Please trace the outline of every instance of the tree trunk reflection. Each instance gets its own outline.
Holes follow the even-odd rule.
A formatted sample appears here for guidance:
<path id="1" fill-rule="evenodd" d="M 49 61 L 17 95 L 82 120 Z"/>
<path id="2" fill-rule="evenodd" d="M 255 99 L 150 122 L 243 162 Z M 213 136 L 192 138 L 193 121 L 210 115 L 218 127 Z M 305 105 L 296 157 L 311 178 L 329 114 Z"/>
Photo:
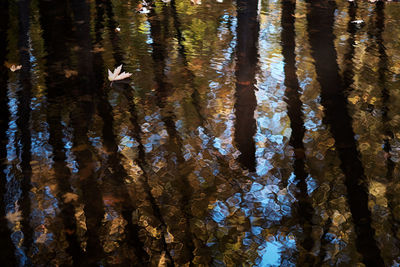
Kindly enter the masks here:
<path id="1" fill-rule="evenodd" d="M 258 36 L 259 32 L 258 11 L 258 0 L 252 0 L 248 1 L 242 0 L 237 0 L 237 37 L 236 52 L 237 58 L 236 65 L 236 91 L 235 114 L 236 118 L 235 127 L 235 141 L 241 154 L 239 156 L 239 162 L 247 169 L 252 172 L 256 170 L 255 145 L 254 137 L 256 130 L 256 122 L 254 116 L 254 112 L 256 108 L 257 104 L 255 93 L 255 78 L 258 61 Z"/>
<path id="2" fill-rule="evenodd" d="M 375 232 L 371 225 L 371 213 L 368 207 L 368 189 L 366 183 L 366 179 L 355 139 L 352 124 L 352 120 L 347 109 L 346 89 L 339 73 L 333 33 L 334 15 L 336 7 L 335 2 L 326 0 L 317 3 L 313 1 L 308 4 L 309 9 L 307 14 L 309 41 L 310 41 L 318 81 L 321 86 L 321 103 L 325 109 L 325 121 L 330 127 L 341 162 L 341 167 L 345 175 L 345 184 L 347 188 L 347 197 L 354 224 L 356 236 L 356 248 L 363 257 L 363 262 L 368 266 L 384 266 L 379 249 L 374 238 Z"/>
<path id="3" fill-rule="evenodd" d="M 14 251 L 15 247 L 11 239 L 11 232 L 8 227 L 6 218 L 5 209 L 6 183 L 7 183 L 5 171 L 6 167 L 8 135 L 7 134 L 10 113 L 8 109 L 7 83 L 8 79 L 8 70 L 4 63 L 6 62 L 7 58 L 8 35 L 7 32 L 9 25 L 9 6 L 8 1 L 2 1 L 0 5 L 0 241 L 0 261 L 9 263 L 12 266 L 16 266 L 17 261 L 16 260 Z"/>
<path id="4" fill-rule="evenodd" d="M 298 81 L 297 75 L 295 47 L 295 9 L 296 5 L 295 0 L 284 0 L 282 3 L 282 15 L 281 19 L 282 27 L 282 33 L 281 37 L 282 43 L 282 53 L 284 58 L 285 84 L 286 88 L 285 93 L 285 100 L 287 104 L 288 114 L 292 131 L 289 143 L 294 148 L 294 169 L 295 181 L 299 190 L 296 195 L 298 202 L 295 208 L 294 216 L 298 217 L 298 221 L 302 230 L 302 234 L 298 243 L 299 255 L 297 261 L 297 265 L 302 266 L 315 266 L 316 257 L 311 253 L 315 243 L 312 237 L 313 224 L 312 219 L 315 212 L 308 194 L 306 181 L 308 174 L 305 169 L 305 154 L 303 140 L 305 131 L 302 107 L 302 102 L 300 99 L 300 87 Z"/>

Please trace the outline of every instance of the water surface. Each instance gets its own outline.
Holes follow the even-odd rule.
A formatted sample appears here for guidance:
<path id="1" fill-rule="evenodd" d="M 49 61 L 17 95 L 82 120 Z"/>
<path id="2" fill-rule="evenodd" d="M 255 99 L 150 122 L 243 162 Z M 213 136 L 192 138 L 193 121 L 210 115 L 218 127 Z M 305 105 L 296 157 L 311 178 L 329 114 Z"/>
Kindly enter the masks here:
<path id="1" fill-rule="evenodd" d="M 0 258 L 5 266 L 363 266 L 398 266 L 400 262 L 400 28 L 400 4 L 393 2 L 344 1 L 232 0 L 170 0 L 150 2 L 114 0 L 20 0 L 2 2 L 0 12 L 0 159 L 0 218 Z M 131 79 L 110 83 L 106 72 L 122 64 L 124 71 L 132 73 Z M 19 70 L 11 71 L 12 66 L 22 66 Z"/>

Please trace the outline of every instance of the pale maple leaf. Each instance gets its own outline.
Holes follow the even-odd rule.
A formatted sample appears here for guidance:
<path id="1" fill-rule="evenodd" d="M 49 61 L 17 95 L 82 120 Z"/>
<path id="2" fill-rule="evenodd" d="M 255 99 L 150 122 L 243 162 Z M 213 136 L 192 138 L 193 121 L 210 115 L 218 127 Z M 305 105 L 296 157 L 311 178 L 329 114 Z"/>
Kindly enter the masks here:
<path id="1" fill-rule="evenodd" d="M 11 71 L 14 72 L 21 69 L 22 67 L 22 65 L 15 65 L 13 64 L 10 68 Z"/>
<path id="2" fill-rule="evenodd" d="M 132 75 L 131 73 L 123 72 L 121 73 L 122 68 L 122 64 L 119 66 L 112 72 L 108 69 L 108 77 L 109 81 L 114 82 L 112 81 L 117 81 L 122 80 L 128 78 Z"/>

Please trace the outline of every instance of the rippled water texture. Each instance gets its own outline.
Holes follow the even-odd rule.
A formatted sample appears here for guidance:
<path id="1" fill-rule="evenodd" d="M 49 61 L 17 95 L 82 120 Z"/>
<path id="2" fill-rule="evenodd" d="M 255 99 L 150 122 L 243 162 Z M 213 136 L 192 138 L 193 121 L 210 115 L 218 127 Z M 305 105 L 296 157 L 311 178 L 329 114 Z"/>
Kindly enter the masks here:
<path id="1" fill-rule="evenodd" d="M 168 0 L 149 2 L 130 0 L 2 0 L 0 11 L 0 176 L 0 266 L 365 266 L 400 266 L 400 2 L 365 1 L 211 0 Z M 133 74 L 130 79 L 110 83 L 106 72 L 122 64 L 122 70 Z"/>

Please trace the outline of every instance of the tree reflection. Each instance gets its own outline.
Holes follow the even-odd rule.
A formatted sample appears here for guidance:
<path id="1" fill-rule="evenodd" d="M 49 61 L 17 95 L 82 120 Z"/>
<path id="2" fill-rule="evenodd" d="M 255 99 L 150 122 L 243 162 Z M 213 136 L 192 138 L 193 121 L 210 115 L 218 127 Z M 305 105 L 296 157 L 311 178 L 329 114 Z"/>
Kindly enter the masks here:
<path id="1" fill-rule="evenodd" d="M 5 175 L 7 152 L 7 132 L 10 113 L 8 109 L 7 84 L 8 78 L 8 70 L 4 63 L 7 59 L 7 54 L 8 36 L 7 32 L 9 24 L 9 8 L 8 1 L 2 1 L 0 7 L 0 65 L 0 139 L 0 212 L 0 261 L 3 263 L 7 263 L 11 266 L 16 266 L 16 259 L 14 253 L 14 245 L 11 239 L 11 232 L 8 227 L 6 217 L 5 210 L 6 182 L 6 173 Z"/>
<path id="2" fill-rule="evenodd" d="M 23 217 L 22 226 L 24 234 L 24 246 L 28 255 L 33 242 L 33 230 L 30 224 L 31 210 L 31 201 L 30 197 L 32 169 L 30 164 L 31 160 L 31 143 L 30 120 L 30 106 L 32 85 L 30 72 L 31 68 L 29 48 L 29 0 L 18 1 L 19 19 L 19 45 L 20 59 L 22 67 L 20 74 L 20 80 L 22 89 L 18 94 L 18 100 L 19 104 L 18 109 L 18 117 L 16 122 L 20 132 L 20 152 L 22 175 L 21 185 L 22 195 L 20 201 Z"/>
<path id="3" fill-rule="evenodd" d="M 266 266 L 270 264 L 288 266 L 353 265 L 360 261 L 369 266 L 381 266 L 396 256 L 398 224 L 396 190 L 398 135 L 395 131 L 397 119 L 394 88 L 398 81 L 397 44 L 388 43 L 397 16 L 381 2 L 338 2 L 338 7 L 330 0 L 304 2 L 292 0 L 272 1 L 243 0 L 205 1 L 175 0 L 144 3 L 140 1 L 82 0 L 23 0 L 17 2 L 3 1 L 0 12 L 0 159 L 0 193 L 4 199 L 0 204 L 0 259 L 12 265 L 95 266 Z M 108 83 L 106 71 L 120 65 L 133 74 L 129 80 Z M 363 116 L 372 121 L 368 130 L 358 119 Z M 22 70 L 11 72 L 9 64 L 22 64 Z M 368 33 L 358 21 L 361 17 L 369 26 Z M 379 151 L 378 160 L 368 151 Z M 343 66 L 340 75 L 338 58 Z M 382 214 L 381 218 L 370 218 Z"/>
<path id="4" fill-rule="evenodd" d="M 349 2 L 348 7 L 349 19 L 347 27 L 347 32 L 349 33 L 349 37 L 347 42 L 348 50 L 344 57 L 345 68 L 343 72 L 344 87 L 349 91 L 354 81 L 354 65 L 353 61 L 355 50 L 356 45 L 355 41 L 355 37 L 357 30 L 357 24 L 353 22 L 356 20 L 357 6 L 355 2 Z"/>
<path id="5" fill-rule="evenodd" d="M 187 52 L 185 47 L 183 43 L 185 39 L 182 34 L 181 27 L 181 23 L 179 19 L 178 14 L 176 7 L 176 0 L 171 0 L 171 11 L 175 30 L 178 44 L 178 51 L 184 67 L 186 78 L 187 76 L 189 86 L 194 89 L 192 95 L 191 93 L 192 102 L 196 111 L 200 126 L 204 126 L 204 118 L 201 111 L 201 103 L 200 94 L 197 87 L 195 83 L 195 75 L 189 68 L 187 57 Z"/>
<path id="6" fill-rule="evenodd" d="M 289 144 L 294 148 L 294 169 L 295 181 L 299 190 L 296 195 L 298 203 L 293 216 L 297 217 L 302 228 L 302 234 L 298 241 L 299 245 L 299 254 L 297 262 L 298 266 L 314 265 L 316 257 L 311 253 L 315 243 L 312 236 L 312 230 L 313 224 L 312 219 L 315 212 L 308 194 L 306 181 L 308 174 L 305 169 L 305 154 L 303 140 L 305 131 L 302 108 L 302 102 L 300 99 L 300 88 L 296 72 L 295 37 L 295 29 L 294 25 L 295 19 L 295 10 L 296 4 L 294 0 L 284 0 L 282 3 L 282 15 L 281 19 L 282 27 L 282 53 L 284 58 L 285 84 L 286 88 L 285 95 L 292 132 Z"/>
<path id="7" fill-rule="evenodd" d="M 154 12 L 150 12 L 150 16 L 153 16 L 150 21 L 153 51 L 152 55 L 154 63 L 155 80 L 157 88 L 157 96 L 156 100 L 158 106 L 161 110 L 161 116 L 167 130 L 169 138 L 169 150 L 174 153 L 178 166 L 182 166 L 185 161 L 181 152 L 182 144 L 175 126 L 173 111 L 167 103 L 167 98 L 172 89 L 170 83 L 166 82 L 167 78 L 165 72 L 166 68 L 167 52 L 165 45 L 169 37 L 168 21 L 169 13 L 167 8 L 162 7 L 162 22 Z M 187 180 L 188 173 L 181 172 L 180 167 L 178 167 L 176 177 L 173 182 L 177 188 L 180 195 L 175 199 L 169 199 L 173 202 L 177 201 L 180 208 L 184 221 L 181 223 L 184 228 L 182 237 L 177 236 L 182 242 L 183 246 L 179 254 L 175 260 L 178 264 L 182 264 L 188 262 L 192 265 L 195 247 L 190 226 L 190 199 L 193 191 Z M 169 227 L 175 231 L 182 231 L 174 228 L 178 226 L 169 225 Z"/>
<path id="8" fill-rule="evenodd" d="M 90 39 L 89 33 L 88 8 L 85 3 L 80 1 L 67 2 L 42 1 L 40 7 L 42 25 L 48 53 L 48 62 L 52 75 L 47 79 L 48 97 L 55 102 L 73 99 L 77 100 L 70 115 L 71 125 L 73 129 L 73 149 L 79 169 L 78 173 L 79 181 L 79 189 L 82 193 L 81 197 L 84 207 L 87 228 L 86 235 L 87 239 L 86 250 L 82 258 L 74 234 L 75 229 L 68 229 L 69 227 L 74 228 L 76 224 L 72 218 L 63 218 L 67 228 L 67 238 L 69 242 L 69 250 L 76 264 L 82 261 L 89 265 L 98 261 L 103 253 L 103 249 L 99 237 L 99 230 L 104 214 L 104 209 L 102 199 L 102 194 L 97 183 L 97 175 L 95 169 L 95 160 L 90 149 L 90 143 L 87 135 L 93 112 L 93 101 L 89 97 L 93 90 L 91 83 L 93 79 L 93 71 L 91 66 Z M 68 49 L 65 44 L 74 44 L 79 46 L 78 54 L 81 59 L 77 65 L 78 75 L 68 80 L 64 78 L 64 70 L 73 68 L 71 61 L 65 54 Z M 54 152 L 59 154 L 54 158 L 58 163 L 60 168 L 64 168 L 64 159 L 62 148 L 58 147 L 53 143 Z M 63 170 L 58 178 L 61 191 L 69 187 L 68 183 L 59 179 L 66 178 L 67 170 Z M 60 138 L 60 126 L 51 123 L 53 138 Z M 72 25 L 76 27 L 74 32 L 69 36 L 64 34 L 60 29 L 64 28 L 67 33 Z M 72 213 L 72 206 L 61 204 L 61 209 Z M 70 3 L 74 14 L 74 18 L 72 22 L 70 16 L 68 5 Z M 65 90 L 67 84 L 74 89 L 69 91 Z M 64 22 L 70 21 L 69 25 Z M 49 120 L 54 119 L 50 116 Z"/>
<path id="9" fill-rule="evenodd" d="M 339 74 L 339 69 L 336 60 L 336 53 L 334 45 L 333 25 L 336 6 L 334 2 L 326 0 L 317 3 L 312 0 L 309 4 L 309 8 L 307 16 L 309 40 L 311 45 L 312 52 L 318 80 L 321 86 L 321 102 L 325 109 L 325 121 L 330 126 L 330 130 L 335 141 L 335 146 L 338 152 L 341 163 L 341 167 L 345 175 L 345 182 L 347 189 L 347 197 L 353 220 L 356 234 L 356 242 L 357 250 L 362 254 L 364 263 L 368 266 L 384 266 L 383 261 L 380 255 L 380 251 L 374 238 L 375 234 L 375 230 L 371 227 L 371 213 L 368 207 L 368 191 L 363 167 L 360 160 L 356 142 L 354 138 L 354 132 L 352 128 L 352 120 L 348 112 L 344 84 Z"/>
<path id="10" fill-rule="evenodd" d="M 239 156 L 239 162 L 251 172 L 255 171 L 256 164 L 255 155 L 255 144 L 254 137 L 256 130 L 256 122 L 254 118 L 254 113 L 257 103 L 255 92 L 255 77 L 258 60 L 258 34 L 259 30 L 258 13 L 258 0 L 245 1 L 237 0 L 237 26 L 236 31 L 237 35 L 236 52 L 237 59 L 236 62 L 236 91 L 235 114 L 236 118 L 235 127 L 235 141 L 241 154 Z"/>
<path id="11" fill-rule="evenodd" d="M 388 205 L 390 209 L 390 215 L 389 222 L 391 226 L 392 236 L 395 241 L 395 246 L 400 250 L 400 241 L 397 234 L 399 230 L 399 222 L 394 214 L 396 205 L 394 201 L 395 198 L 393 190 L 391 185 L 395 184 L 394 175 L 395 163 L 389 156 L 393 150 L 391 143 L 394 137 L 394 133 L 392 132 L 390 124 L 391 120 L 389 107 L 391 98 L 391 93 L 388 88 L 389 58 L 386 52 L 386 48 L 384 43 L 383 34 L 385 30 L 385 4 L 383 1 L 379 1 L 375 4 L 374 15 L 375 15 L 374 22 L 375 26 L 374 35 L 379 54 L 378 71 L 378 85 L 381 90 L 382 102 L 382 119 L 383 127 L 382 131 L 384 135 L 383 145 L 383 149 L 387 154 L 388 156 L 386 160 L 386 179 L 389 185 L 386 192 L 386 197 L 388 200 Z"/>
<path id="12" fill-rule="evenodd" d="M 71 173 L 67 165 L 66 151 L 64 147 L 63 137 L 64 135 L 63 130 L 64 128 L 62 114 L 64 101 L 67 99 L 63 96 L 66 92 L 66 85 L 73 86 L 70 80 L 66 79 L 63 69 L 55 67 L 59 65 L 67 67 L 70 63 L 70 53 L 67 45 L 71 37 L 71 23 L 65 2 L 61 3 L 49 2 L 41 2 L 40 8 L 41 22 L 43 29 L 43 36 L 48 54 L 47 59 L 47 65 L 48 75 L 46 79 L 48 104 L 47 109 L 47 119 L 49 127 L 49 143 L 52 147 L 55 174 L 58 188 L 56 196 L 59 204 L 60 212 L 64 229 L 56 229 L 61 232 L 58 236 L 61 238 L 61 233 L 65 234 L 68 245 L 66 251 L 72 257 L 73 263 L 77 265 L 81 264 L 83 253 L 80 248 L 80 243 L 77 234 L 77 224 L 75 216 L 75 207 L 72 201 L 65 203 L 63 198 L 67 194 L 73 194 L 71 186 Z M 56 51 L 64 51 L 62 54 Z M 53 27 L 58 29 L 56 32 Z"/>
<path id="13" fill-rule="evenodd" d="M 137 208 L 129 193 L 130 186 L 124 183 L 128 178 L 128 174 L 121 162 L 121 157 L 114 132 L 114 121 L 112 107 L 108 100 L 108 94 L 109 92 L 105 76 L 103 59 L 100 53 L 93 54 L 93 64 L 95 79 L 93 85 L 95 89 L 96 103 L 96 109 L 102 119 L 102 129 L 103 145 L 108 157 L 103 164 L 104 172 L 103 184 L 108 188 L 112 188 L 113 193 L 108 190 L 103 190 L 121 200 L 122 204 L 118 207 L 121 211 L 123 218 L 128 222 L 125 228 L 126 234 L 126 240 L 130 247 L 134 249 L 134 254 L 135 258 L 128 255 L 122 255 L 124 258 L 117 260 L 121 263 L 124 262 L 127 264 L 132 261 L 136 261 L 142 265 L 148 263 L 149 256 L 144 247 L 144 243 L 139 239 L 139 226 L 132 221 L 132 214 Z M 96 2 L 96 11 L 95 32 L 100 33 L 104 31 L 104 9 L 111 10 L 111 4 L 108 0 L 103 3 Z M 122 62 L 122 56 L 117 56 L 119 51 L 115 44 L 116 39 L 112 38 L 114 41 L 114 55 L 117 62 Z M 100 34 L 96 34 L 95 43 L 96 47 L 101 47 L 102 38 Z M 110 28 L 113 23 L 113 17 L 109 18 Z M 115 32 L 114 29 L 109 32 Z M 109 16 L 111 11 L 108 11 Z"/>

